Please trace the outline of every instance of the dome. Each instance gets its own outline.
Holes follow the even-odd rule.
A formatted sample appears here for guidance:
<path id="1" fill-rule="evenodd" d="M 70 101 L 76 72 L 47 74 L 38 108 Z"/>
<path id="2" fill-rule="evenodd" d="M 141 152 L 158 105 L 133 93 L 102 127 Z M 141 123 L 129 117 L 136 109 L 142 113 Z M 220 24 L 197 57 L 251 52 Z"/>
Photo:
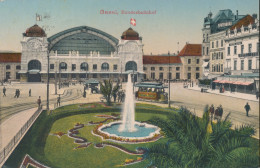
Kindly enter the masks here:
<path id="1" fill-rule="evenodd" d="M 45 31 L 40 27 L 36 24 L 35 25 L 27 29 L 25 33 L 24 34 L 25 36 L 30 37 L 46 37 Z"/>
<path id="2" fill-rule="evenodd" d="M 121 39 L 126 40 L 139 40 L 139 34 L 131 28 L 127 29 L 129 30 L 124 31 L 121 37 Z"/>

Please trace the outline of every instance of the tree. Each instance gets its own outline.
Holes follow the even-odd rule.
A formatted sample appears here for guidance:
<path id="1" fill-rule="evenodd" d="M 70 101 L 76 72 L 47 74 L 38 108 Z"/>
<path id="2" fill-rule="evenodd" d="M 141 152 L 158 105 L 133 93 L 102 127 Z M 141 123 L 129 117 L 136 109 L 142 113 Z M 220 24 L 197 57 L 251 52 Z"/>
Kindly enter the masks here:
<path id="1" fill-rule="evenodd" d="M 165 144 L 157 144 L 148 149 L 147 158 L 151 161 L 154 166 L 167 168 L 172 167 L 208 167 L 212 168 L 225 167 L 258 167 L 258 157 L 250 145 L 250 138 L 256 131 L 250 126 L 243 126 L 234 130 L 231 130 L 231 123 L 228 119 L 229 115 L 222 121 L 219 120 L 216 124 L 211 123 L 209 115 L 208 108 L 206 106 L 202 119 L 193 114 L 185 108 L 180 109 L 179 113 L 169 114 L 168 119 L 164 120 L 160 118 L 154 118 L 149 121 L 160 127 L 169 141 Z"/>
<path id="2" fill-rule="evenodd" d="M 100 82 L 100 90 L 103 95 L 105 98 L 108 106 L 112 105 L 111 104 L 111 96 L 112 98 L 113 94 L 117 94 L 118 91 L 120 87 L 118 83 L 113 87 L 113 83 L 110 79 L 108 80 L 104 80 L 102 84 L 102 82 Z"/>

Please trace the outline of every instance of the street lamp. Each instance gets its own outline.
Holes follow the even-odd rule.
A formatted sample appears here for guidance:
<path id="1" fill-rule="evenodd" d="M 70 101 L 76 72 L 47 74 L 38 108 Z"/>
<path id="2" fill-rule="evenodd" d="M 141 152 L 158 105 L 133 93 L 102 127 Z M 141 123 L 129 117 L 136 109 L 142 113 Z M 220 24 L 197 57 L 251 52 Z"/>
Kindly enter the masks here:
<path id="1" fill-rule="evenodd" d="M 57 69 L 58 65 L 57 64 L 57 59 L 55 63 L 56 64 L 55 67 L 55 95 L 57 95 Z"/>
<path id="2" fill-rule="evenodd" d="M 168 91 L 169 89 L 168 94 L 168 107 L 170 108 L 171 107 L 170 104 L 170 53 L 168 50 L 168 64 L 169 62 L 168 67 L 168 72 L 169 70 L 168 75 L 168 86 L 169 88 Z"/>
<path id="3" fill-rule="evenodd" d="M 47 101 L 46 110 L 49 111 L 49 67 L 50 69 L 49 65 L 50 67 L 49 62 L 49 56 L 50 54 L 49 49 L 49 45 L 48 43 L 47 50 L 47 67 L 48 65 L 47 72 Z"/>

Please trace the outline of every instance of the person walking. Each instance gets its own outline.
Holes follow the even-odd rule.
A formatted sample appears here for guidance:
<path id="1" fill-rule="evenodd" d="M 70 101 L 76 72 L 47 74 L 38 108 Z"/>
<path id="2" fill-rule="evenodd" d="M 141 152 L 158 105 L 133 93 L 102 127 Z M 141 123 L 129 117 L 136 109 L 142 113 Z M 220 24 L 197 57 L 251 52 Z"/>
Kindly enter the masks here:
<path id="1" fill-rule="evenodd" d="M 38 106 L 39 110 L 41 106 L 41 98 L 40 95 L 37 101 Z"/>
<path id="2" fill-rule="evenodd" d="M 250 106 L 248 103 L 247 101 L 247 103 L 244 108 L 245 108 L 246 112 L 246 116 L 249 117 L 249 116 L 248 113 L 250 109 L 251 111 Z"/>
<path id="3" fill-rule="evenodd" d="M 31 89 L 29 89 L 29 97 L 31 97 Z"/>
<path id="4" fill-rule="evenodd" d="M 3 91 L 3 97 L 6 97 L 6 88 L 4 86 Z"/>
<path id="5" fill-rule="evenodd" d="M 17 97 L 18 93 L 18 89 L 16 89 L 14 98 L 19 98 Z"/>
<path id="6" fill-rule="evenodd" d="M 19 98 L 20 94 L 20 90 L 18 88 L 17 90 L 17 98 Z"/>
<path id="7" fill-rule="evenodd" d="M 214 112 L 214 105 L 212 104 L 209 110 L 210 112 L 211 118 L 211 122 L 213 120 Z"/>
<path id="8" fill-rule="evenodd" d="M 59 97 L 57 97 L 57 107 L 61 106 L 60 105 L 61 98 L 59 93 Z"/>
<path id="9" fill-rule="evenodd" d="M 117 94 L 115 93 L 113 93 L 113 98 L 115 103 L 116 102 Z"/>
<path id="10" fill-rule="evenodd" d="M 83 95 L 84 98 L 86 98 L 86 90 L 84 90 Z"/>
<path id="11" fill-rule="evenodd" d="M 121 92 L 119 90 L 117 94 L 119 95 L 117 95 L 118 99 L 118 104 L 120 102 L 121 98 Z"/>
<path id="12" fill-rule="evenodd" d="M 221 104 L 219 107 L 219 115 L 220 121 L 222 119 L 223 113 L 223 109 Z"/>

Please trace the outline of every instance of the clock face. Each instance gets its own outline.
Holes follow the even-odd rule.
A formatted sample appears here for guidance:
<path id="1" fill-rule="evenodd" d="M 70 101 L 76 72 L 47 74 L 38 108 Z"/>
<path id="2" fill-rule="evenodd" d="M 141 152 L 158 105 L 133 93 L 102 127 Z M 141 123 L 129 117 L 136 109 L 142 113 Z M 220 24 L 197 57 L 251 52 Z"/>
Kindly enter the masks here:
<path id="1" fill-rule="evenodd" d="M 37 39 L 33 39 L 29 41 L 28 40 L 28 45 L 29 49 L 34 50 L 39 50 L 41 48 L 42 44 L 43 43 L 39 40 Z"/>
<path id="2" fill-rule="evenodd" d="M 136 44 L 132 42 L 129 43 L 125 45 L 127 46 L 125 46 L 127 51 L 137 51 L 138 49 L 138 48 L 137 44 Z"/>

